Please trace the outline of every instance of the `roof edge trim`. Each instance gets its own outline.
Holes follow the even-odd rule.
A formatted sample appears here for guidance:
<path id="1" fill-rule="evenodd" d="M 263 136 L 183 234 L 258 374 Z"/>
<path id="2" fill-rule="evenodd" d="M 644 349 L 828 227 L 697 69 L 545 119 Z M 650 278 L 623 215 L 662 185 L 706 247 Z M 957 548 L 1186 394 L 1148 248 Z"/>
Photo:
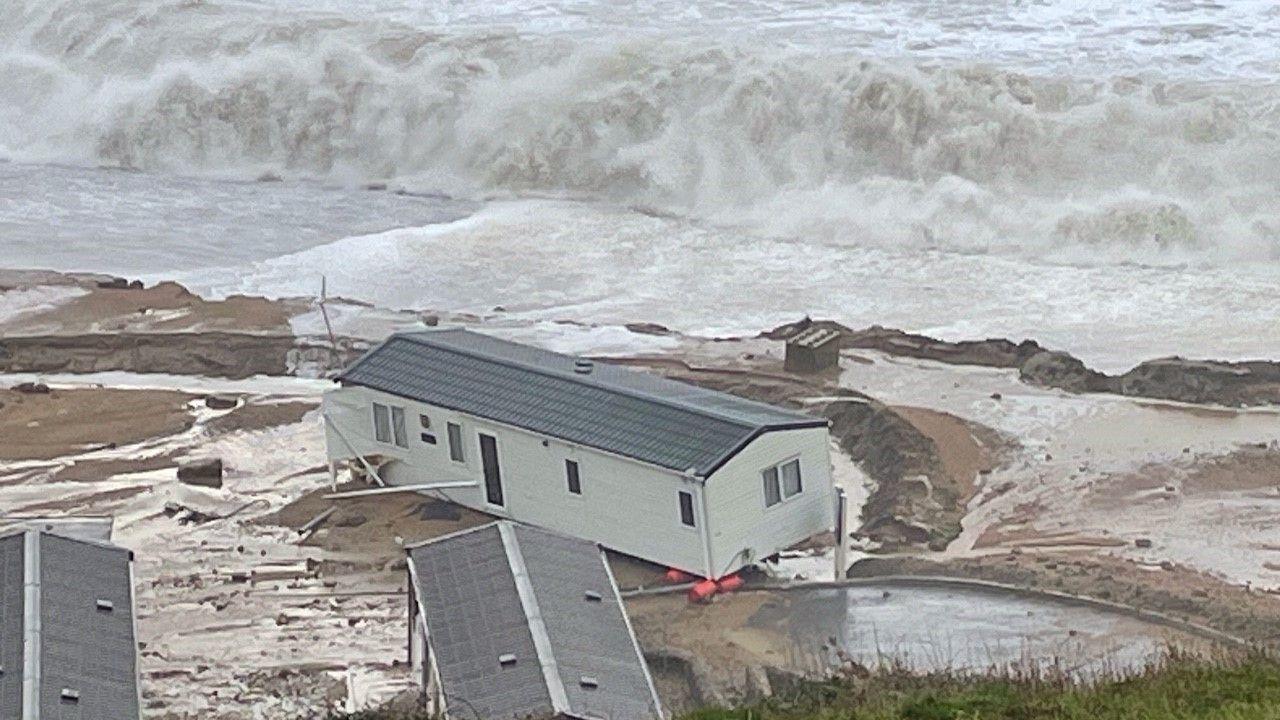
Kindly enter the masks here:
<path id="1" fill-rule="evenodd" d="M 733 448 L 715 460 L 701 475 L 708 478 L 726 464 L 726 463 L 760 437 L 768 433 L 791 430 L 812 429 L 820 427 L 825 428 L 830 424 L 828 420 L 815 418 L 813 422 L 800 425 L 776 425 L 764 426 L 759 428 Z"/>

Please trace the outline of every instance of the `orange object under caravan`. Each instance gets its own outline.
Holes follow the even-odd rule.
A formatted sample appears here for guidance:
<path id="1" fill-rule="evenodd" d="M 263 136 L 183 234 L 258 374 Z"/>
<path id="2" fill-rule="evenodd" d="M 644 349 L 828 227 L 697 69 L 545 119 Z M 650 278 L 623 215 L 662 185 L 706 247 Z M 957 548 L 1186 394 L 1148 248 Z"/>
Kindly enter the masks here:
<path id="1" fill-rule="evenodd" d="M 669 568 L 665 574 L 665 579 L 672 584 L 680 584 L 690 582 L 696 579 L 695 577 L 683 571 L 673 568 Z"/>
<path id="2" fill-rule="evenodd" d="M 720 579 L 717 583 L 718 590 L 721 592 L 731 592 L 740 588 L 744 585 L 744 581 L 738 574 L 731 574 Z"/>
<path id="3" fill-rule="evenodd" d="M 691 602 L 708 602 L 718 589 L 716 582 L 708 579 L 697 582 L 689 590 L 688 597 Z"/>

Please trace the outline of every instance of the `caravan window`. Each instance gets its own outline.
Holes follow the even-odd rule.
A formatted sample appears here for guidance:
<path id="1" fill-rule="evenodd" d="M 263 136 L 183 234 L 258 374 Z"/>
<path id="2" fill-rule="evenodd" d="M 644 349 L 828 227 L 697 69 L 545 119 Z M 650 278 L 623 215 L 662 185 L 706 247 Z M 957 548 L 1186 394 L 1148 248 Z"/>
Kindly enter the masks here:
<path id="1" fill-rule="evenodd" d="M 407 432 L 405 421 L 405 413 L 404 408 L 396 406 L 391 406 L 391 416 L 394 444 L 399 447 L 408 448 Z"/>
<path id="2" fill-rule="evenodd" d="M 569 492 L 576 495 L 582 495 L 579 466 L 577 462 L 572 460 L 566 460 L 565 463 L 568 488 Z"/>
<path id="3" fill-rule="evenodd" d="M 690 527 L 696 527 L 693 505 L 693 497 L 691 493 L 684 491 L 679 491 L 679 502 L 680 518 L 683 525 Z"/>
<path id="4" fill-rule="evenodd" d="M 450 422 L 447 425 L 447 435 L 449 448 L 449 452 L 451 460 L 460 463 L 465 461 L 465 457 L 462 436 L 462 431 L 460 425 Z"/>
<path id="5" fill-rule="evenodd" d="M 803 490 L 802 485 L 799 459 L 794 459 L 782 465 L 783 491 L 785 497 L 789 498 L 798 494 Z"/>
<path id="6" fill-rule="evenodd" d="M 770 507 L 781 502 L 782 498 L 780 488 L 778 471 L 776 467 L 771 467 L 762 472 L 764 487 L 765 503 L 766 507 Z"/>
<path id="7" fill-rule="evenodd" d="M 765 507 L 771 507 L 800 494 L 803 490 L 800 463 L 798 458 L 762 470 L 762 475 Z"/>
<path id="8" fill-rule="evenodd" d="M 391 442 L 392 436 L 390 426 L 389 410 L 387 406 L 379 403 L 373 403 L 373 416 L 376 441 L 387 443 Z"/>

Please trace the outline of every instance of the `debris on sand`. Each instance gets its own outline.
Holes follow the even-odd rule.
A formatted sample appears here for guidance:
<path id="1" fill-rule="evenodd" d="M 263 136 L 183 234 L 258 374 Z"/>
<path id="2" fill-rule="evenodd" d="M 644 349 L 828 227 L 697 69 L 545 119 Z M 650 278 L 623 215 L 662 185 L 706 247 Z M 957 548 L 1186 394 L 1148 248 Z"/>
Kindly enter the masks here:
<path id="1" fill-rule="evenodd" d="M 223 464 L 220 458 L 187 461 L 179 464 L 177 476 L 180 481 L 186 484 L 218 489 L 222 488 Z"/>

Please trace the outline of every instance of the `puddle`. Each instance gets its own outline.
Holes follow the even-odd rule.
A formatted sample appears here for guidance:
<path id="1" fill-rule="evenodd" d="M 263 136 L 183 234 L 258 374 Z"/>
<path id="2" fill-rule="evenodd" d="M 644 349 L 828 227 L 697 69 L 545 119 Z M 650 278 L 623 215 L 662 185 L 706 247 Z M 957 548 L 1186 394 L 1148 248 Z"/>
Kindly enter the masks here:
<path id="1" fill-rule="evenodd" d="M 1205 640 L 1153 623 L 1092 607 L 1046 598 L 1030 598 L 996 590 L 923 586 L 890 582 L 836 589 L 793 590 L 775 594 L 748 621 L 753 628 L 778 631 L 795 640 L 798 649 L 790 664 L 809 667 L 823 659 L 830 664 L 836 660 L 831 641 L 853 661 L 869 666 L 897 661 L 916 671 L 946 670 L 973 671 L 991 668 L 1058 669 L 1080 678 L 1107 672 L 1136 670 L 1159 657 L 1170 645 L 1192 649 L 1208 646 Z"/>

